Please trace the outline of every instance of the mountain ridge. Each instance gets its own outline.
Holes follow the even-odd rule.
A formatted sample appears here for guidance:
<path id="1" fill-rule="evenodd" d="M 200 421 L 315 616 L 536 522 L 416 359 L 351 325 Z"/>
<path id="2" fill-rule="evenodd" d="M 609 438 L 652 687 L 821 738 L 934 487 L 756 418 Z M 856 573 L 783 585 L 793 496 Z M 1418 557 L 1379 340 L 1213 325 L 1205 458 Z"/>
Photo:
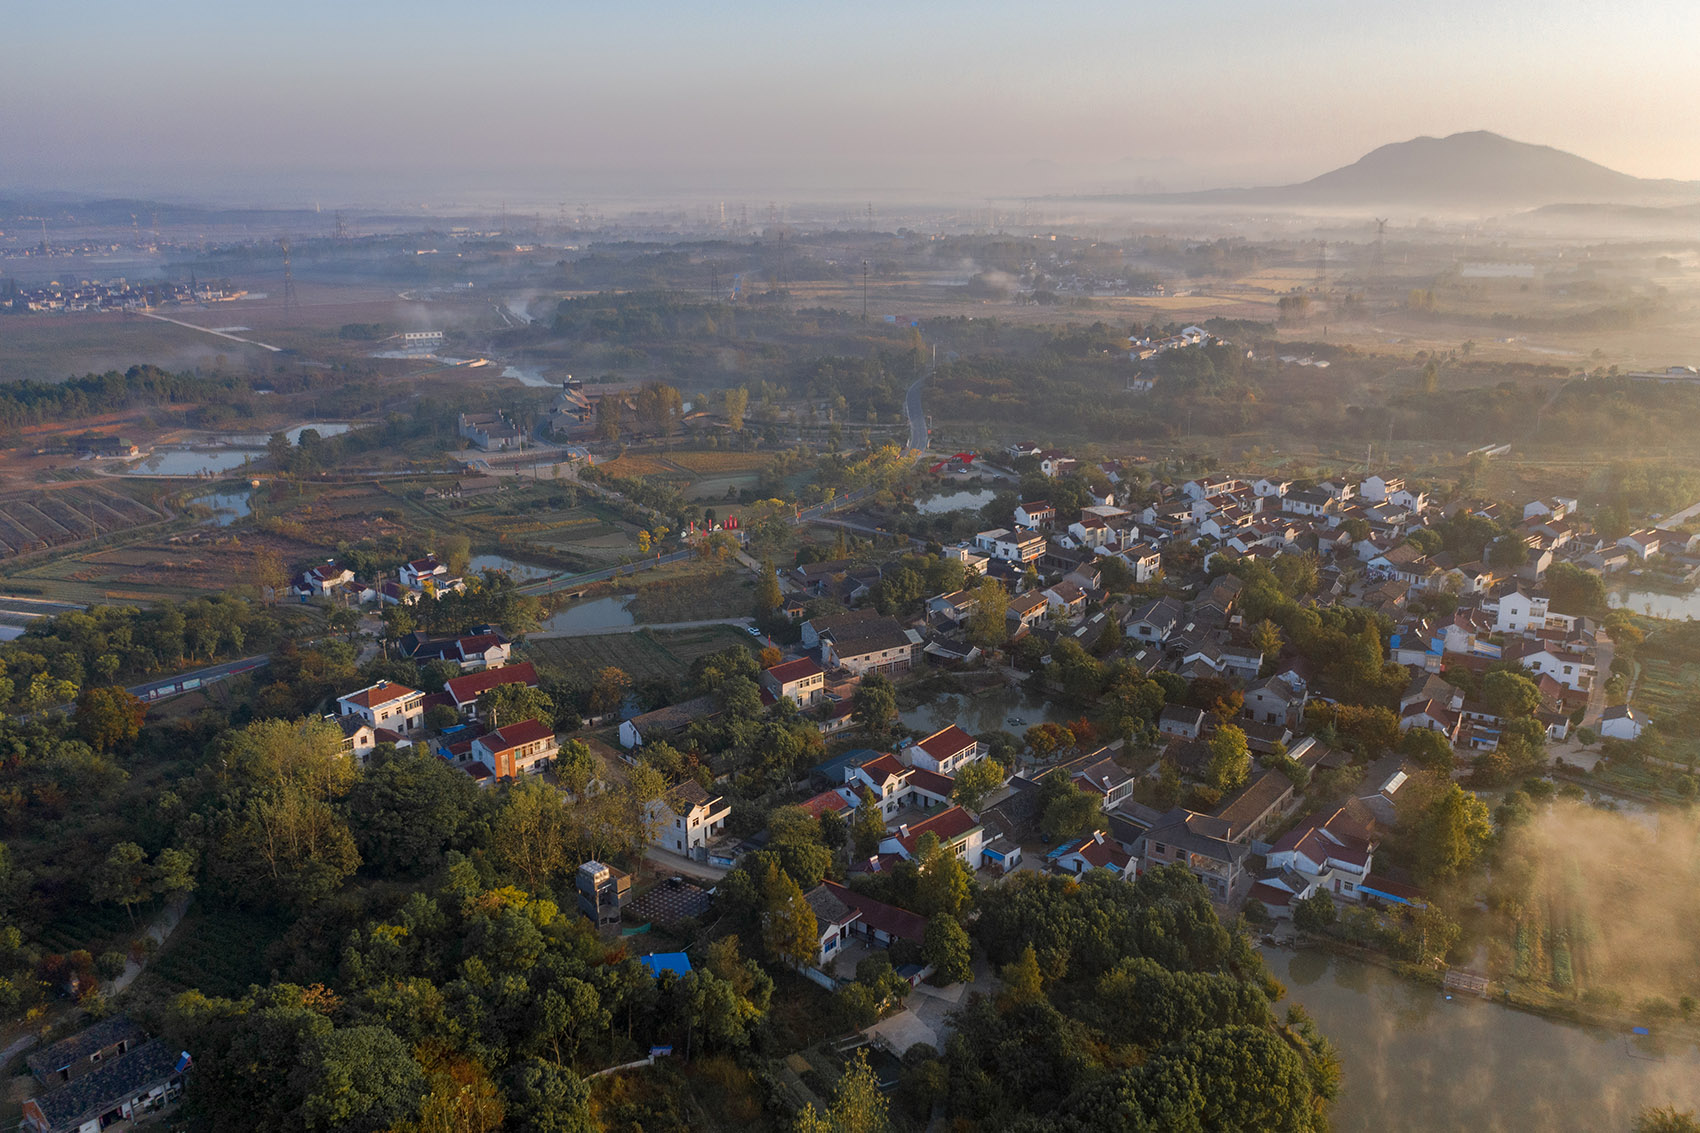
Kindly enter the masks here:
<path id="1" fill-rule="evenodd" d="M 1396 205 L 1457 209 L 1533 208 L 1559 204 L 1668 204 L 1700 202 L 1700 182 L 1638 178 L 1553 147 L 1516 141 L 1484 129 L 1437 138 L 1426 135 L 1377 147 L 1354 162 L 1295 184 L 1247 188 L 1228 188 L 1179 193 L 1125 195 L 1121 198 L 1156 203 L 1310 207 Z"/>

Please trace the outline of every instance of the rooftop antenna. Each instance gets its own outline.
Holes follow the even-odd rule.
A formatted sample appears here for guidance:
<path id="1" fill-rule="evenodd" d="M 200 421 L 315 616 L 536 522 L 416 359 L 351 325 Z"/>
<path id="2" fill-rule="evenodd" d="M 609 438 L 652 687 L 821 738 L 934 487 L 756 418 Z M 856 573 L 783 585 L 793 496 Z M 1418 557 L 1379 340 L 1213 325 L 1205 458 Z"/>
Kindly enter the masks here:
<path id="1" fill-rule="evenodd" d="M 286 312 L 298 311 L 299 303 L 292 271 L 289 238 L 285 236 L 276 240 L 282 252 L 283 270 L 283 307 Z"/>

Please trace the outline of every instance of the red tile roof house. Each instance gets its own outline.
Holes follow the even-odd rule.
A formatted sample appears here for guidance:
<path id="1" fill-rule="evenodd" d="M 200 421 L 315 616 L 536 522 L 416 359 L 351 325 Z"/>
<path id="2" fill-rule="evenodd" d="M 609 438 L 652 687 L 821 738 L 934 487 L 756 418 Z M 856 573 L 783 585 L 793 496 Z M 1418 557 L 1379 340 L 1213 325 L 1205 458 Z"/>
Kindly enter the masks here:
<path id="1" fill-rule="evenodd" d="M 527 720 L 502 727 L 474 740 L 471 749 L 471 758 L 488 766 L 497 778 L 513 778 L 520 774 L 539 772 L 558 754 L 559 744 L 552 727 L 537 720 Z"/>
<path id="2" fill-rule="evenodd" d="M 905 860 L 911 860 L 915 857 L 920 840 L 927 834 L 934 834 L 944 848 L 953 851 L 975 870 L 981 865 L 981 848 L 984 838 L 984 829 L 974 816 L 960 806 L 951 807 L 916 824 L 904 824 L 884 839 L 879 846 L 881 854 L 893 854 Z"/>
<path id="3" fill-rule="evenodd" d="M 911 766 L 946 775 L 953 775 L 963 766 L 984 756 L 987 750 L 957 725 L 953 724 L 905 748 L 903 755 Z"/>
<path id="4" fill-rule="evenodd" d="M 1291 870 L 1336 897 L 1356 901 L 1361 900 L 1360 888 L 1371 868 L 1375 843 L 1372 828 L 1340 807 L 1332 813 L 1312 815 L 1277 841 L 1266 855 L 1267 866 L 1272 870 Z"/>
<path id="5" fill-rule="evenodd" d="M 923 943 L 927 920 L 920 915 L 880 901 L 832 881 L 828 880 L 821 883 L 849 908 L 859 914 L 859 918 L 851 926 L 852 931 L 867 938 L 872 943 L 887 947 L 897 940 L 908 940 L 916 944 Z"/>
<path id="6" fill-rule="evenodd" d="M 453 678 L 445 682 L 444 688 L 456 710 L 476 720 L 478 697 L 491 689 L 510 684 L 521 684 L 533 688 L 538 687 L 539 681 L 533 663 L 525 662 L 519 664 L 487 669 Z"/>
<path id="7" fill-rule="evenodd" d="M 1138 871 L 1137 859 L 1112 840 L 1102 831 L 1094 831 L 1092 834 L 1064 847 L 1054 860 L 1054 864 L 1059 871 L 1079 876 L 1090 869 L 1102 869 L 1123 880 L 1133 881 Z"/>
<path id="8" fill-rule="evenodd" d="M 338 701 L 339 716 L 356 715 L 373 726 L 404 734 L 416 732 L 422 728 L 425 694 L 403 685 L 380 681 L 373 685 L 341 697 Z"/>
<path id="9" fill-rule="evenodd" d="M 858 764 L 845 767 L 846 785 L 857 791 L 866 786 L 881 802 L 883 815 L 887 818 L 894 816 L 906 802 L 914 801 L 909 798 L 909 780 L 912 770 L 899 762 L 896 757 L 889 754 L 882 754 Z"/>
<path id="10" fill-rule="evenodd" d="M 801 708 L 813 707 L 824 695 L 824 670 L 814 658 L 803 657 L 765 669 L 760 675 L 760 685 L 775 698 L 789 697 Z"/>

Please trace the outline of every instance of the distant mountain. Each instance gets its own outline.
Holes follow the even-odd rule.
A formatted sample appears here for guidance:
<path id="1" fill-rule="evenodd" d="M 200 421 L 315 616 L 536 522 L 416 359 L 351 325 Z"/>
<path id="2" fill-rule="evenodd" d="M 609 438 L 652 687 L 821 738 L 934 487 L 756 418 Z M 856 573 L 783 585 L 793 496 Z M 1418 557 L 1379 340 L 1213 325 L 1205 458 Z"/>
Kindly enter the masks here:
<path id="1" fill-rule="evenodd" d="M 1273 187 L 1217 190 L 1139 198 L 1170 203 L 1304 207 L 1364 207 L 1382 204 L 1450 210 L 1493 211 L 1575 203 L 1667 204 L 1700 201 L 1700 183 L 1636 178 L 1552 147 L 1518 142 L 1487 131 L 1474 131 L 1441 138 L 1422 137 L 1382 146 L 1353 163 L 1299 184 Z"/>

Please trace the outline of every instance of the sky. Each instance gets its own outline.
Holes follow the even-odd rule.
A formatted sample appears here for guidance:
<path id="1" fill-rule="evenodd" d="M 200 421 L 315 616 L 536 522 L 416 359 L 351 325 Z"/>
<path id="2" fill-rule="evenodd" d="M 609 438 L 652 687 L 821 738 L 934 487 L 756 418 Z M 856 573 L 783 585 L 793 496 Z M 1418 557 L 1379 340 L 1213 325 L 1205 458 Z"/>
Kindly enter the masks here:
<path id="1" fill-rule="evenodd" d="M 244 2 L 67 0 L 67 4 L 0 4 L 0 40 L 12 46 L 0 71 L 0 187 L 284 204 L 401 204 L 498 193 L 536 200 L 614 199 L 635 194 L 986 198 L 1031 194 L 1197 188 L 1301 181 L 1394 140 L 1480 129 L 1558 147 L 1635 175 L 1700 180 L 1700 104 L 1691 73 L 1700 9 L 1692 0 L 1431 0 L 1419 5 L 1368 0 L 1192 0 L 1188 3 L 913 0 L 678 2 L 660 0 Z"/>

